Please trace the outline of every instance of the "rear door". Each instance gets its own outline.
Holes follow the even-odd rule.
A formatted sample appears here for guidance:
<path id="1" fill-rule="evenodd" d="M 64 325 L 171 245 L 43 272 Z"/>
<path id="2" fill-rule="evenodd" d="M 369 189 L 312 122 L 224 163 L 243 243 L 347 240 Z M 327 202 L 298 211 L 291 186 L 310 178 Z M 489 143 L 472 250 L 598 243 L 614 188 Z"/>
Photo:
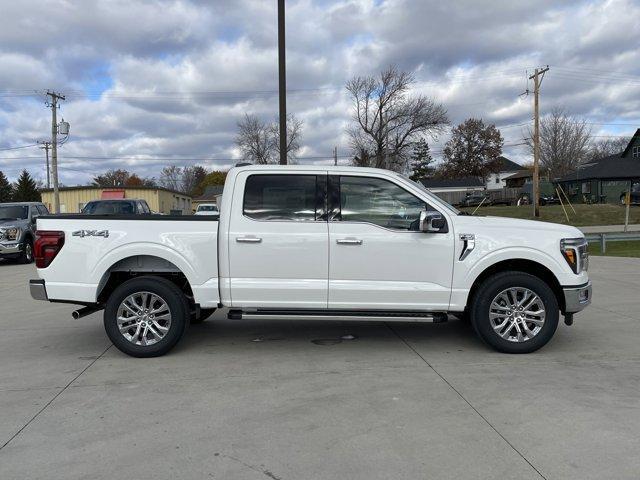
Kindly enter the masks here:
<path id="1" fill-rule="evenodd" d="M 328 233 L 326 209 L 327 171 L 312 171 L 268 173 L 246 171 L 239 174 L 235 183 L 228 238 L 229 266 L 232 307 L 317 308 L 326 308 L 328 291 Z"/>
<path id="2" fill-rule="evenodd" d="M 329 239 L 330 259 L 328 308 L 345 309 L 438 311 L 447 310 L 449 306 L 454 259 L 454 238 L 450 221 L 448 232 L 430 233 L 419 231 L 419 217 L 422 210 L 435 210 L 431 205 L 399 185 L 386 178 L 364 175 L 329 175 Z"/>

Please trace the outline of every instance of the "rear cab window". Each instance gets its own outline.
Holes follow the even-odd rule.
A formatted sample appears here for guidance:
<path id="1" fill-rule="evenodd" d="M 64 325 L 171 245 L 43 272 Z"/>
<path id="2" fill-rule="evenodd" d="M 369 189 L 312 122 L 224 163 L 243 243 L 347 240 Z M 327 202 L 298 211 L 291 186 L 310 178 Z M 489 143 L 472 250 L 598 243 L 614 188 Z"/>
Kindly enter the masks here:
<path id="1" fill-rule="evenodd" d="M 251 219 L 265 221 L 326 221 L 326 204 L 327 176 L 312 174 L 252 174 L 246 179 L 243 203 L 243 215 Z"/>

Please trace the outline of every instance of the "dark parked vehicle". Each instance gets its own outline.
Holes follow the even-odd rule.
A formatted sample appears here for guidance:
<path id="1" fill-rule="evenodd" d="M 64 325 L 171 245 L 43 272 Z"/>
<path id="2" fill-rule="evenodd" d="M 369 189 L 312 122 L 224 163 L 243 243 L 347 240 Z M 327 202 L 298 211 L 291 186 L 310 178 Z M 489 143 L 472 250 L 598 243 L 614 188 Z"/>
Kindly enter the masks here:
<path id="1" fill-rule="evenodd" d="M 634 181 L 631 188 L 630 197 L 630 204 L 635 205 L 640 205 L 640 182 Z M 621 192 L 620 197 L 620 204 L 626 204 L 626 192 Z"/>
<path id="2" fill-rule="evenodd" d="M 477 206 L 481 204 L 484 206 L 488 206 L 492 204 L 492 202 L 488 196 L 481 194 L 472 194 L 464 198 L 460 203 L 460 207 L 470 207 Z"/>
<path id="3" fill-rule="evenodd" d="M 81 213 L 89 215 L 149 215 L 152 213 L 146 201 L 137 199 L 113 199 L 109 200 L 97 200 L 88 202 L 82 209 Z"/>
<path id="4" fill-rule="evenodd" d="M 37 202 L 18 202 L 14 203 L 4 203 L 0 204 L 0 258 L 9 258 L 18 259 L 23 263 L 31 263 L 33 260 L 33 249 L 35 234 L 35 229 L 36 219 L 41 215 L 48 215 L 49 213 L 44 204 Z"/>

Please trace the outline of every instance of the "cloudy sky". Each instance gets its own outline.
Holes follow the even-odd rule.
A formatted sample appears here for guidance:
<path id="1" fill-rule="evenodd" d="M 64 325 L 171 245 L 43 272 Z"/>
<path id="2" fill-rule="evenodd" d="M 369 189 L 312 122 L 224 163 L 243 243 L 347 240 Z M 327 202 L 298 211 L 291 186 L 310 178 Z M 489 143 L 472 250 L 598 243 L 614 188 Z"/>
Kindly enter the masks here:
<path id="1" fill-rule="evenodd" d="M 158 176 L 163 165 L 201 164 L 218 170 L 230 167 L 239 156 L 234 144 L 237 122 L 247 112 L 273 121 L 277 114 L 277 0 L 176 0 L 172 1 L 102 0 L 0 0 L 0 167 L 12 180 L 25 166 L 40 180 L 45 179 L 44 152 L 35 147 L 18 148 L 48 138 L 51 119 L 42 92 L 49 88 L 67 95 L 58 114 L 71 123 L 71 137 L 60 150 L 60 176 L 65 185 L 87 183 L 93 175 L 109 168 L 127 168 L 146 176 Z M 287 0 L 288 109 L 304 121 L 300 163 L 328 162 L 336 145 L 342 162 L 348 162 L 349 148 L 345 132 L 353 112 L 343 84 L 354 75 L 374 74 L 391 63 L 416 75 L 413 93 L 430 95 L 444 104 L 454 125 L 473 115 L 500 126 L 505 138 L 505 155 L 521 163 L 530 159 L 521 143 L 532 114 L 532 97 L 519 96 L 527 87 L 527 74 L 540 65 L 550 65 L 542 87 L 541 111 L 559 107 L 591 124 L 594 135 L 601 137 L 631 134 L 640 124 L 640 0 L 583 1 L 373 0 Z M 446 137 L 431 141 L 437 159 Z"/>

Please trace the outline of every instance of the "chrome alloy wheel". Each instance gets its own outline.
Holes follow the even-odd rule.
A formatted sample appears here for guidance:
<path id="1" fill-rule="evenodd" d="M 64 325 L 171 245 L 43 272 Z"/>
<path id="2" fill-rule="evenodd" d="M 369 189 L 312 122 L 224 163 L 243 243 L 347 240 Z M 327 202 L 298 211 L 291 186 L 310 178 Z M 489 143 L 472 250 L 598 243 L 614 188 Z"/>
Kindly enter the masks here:
<path id="1" fill-rule="evenodd" d="M 512 342 L 520 343 L 530 340 L 540 332 L 545 322 L 545 309 L 543 301 L 536 293 L 529 289 L 521 287 L 514 287 L 503 290 L 495 297 L 490 305 L 489 320 L 494 331 L 502 338 Z"/>
<path id="2" fill-rule="evenodd" d="M 31 245 L 28 241 L 25 245 L 24 250 L 24 255 L 27 263 L 31 263 L 33 260 L 33 250 Z"/>
<path id="3" fill-rule="evenodd" d="M 171 323 L 171 312 L 166 301 L 156 294 L 149 292 L 136 292 L 123 300 L 118 308 L 117 315 L 117 325 L 120 332 L 128 341 L 136 345 L 145 346 L 153 345 L 163 339 L 170 329 Z"/>

